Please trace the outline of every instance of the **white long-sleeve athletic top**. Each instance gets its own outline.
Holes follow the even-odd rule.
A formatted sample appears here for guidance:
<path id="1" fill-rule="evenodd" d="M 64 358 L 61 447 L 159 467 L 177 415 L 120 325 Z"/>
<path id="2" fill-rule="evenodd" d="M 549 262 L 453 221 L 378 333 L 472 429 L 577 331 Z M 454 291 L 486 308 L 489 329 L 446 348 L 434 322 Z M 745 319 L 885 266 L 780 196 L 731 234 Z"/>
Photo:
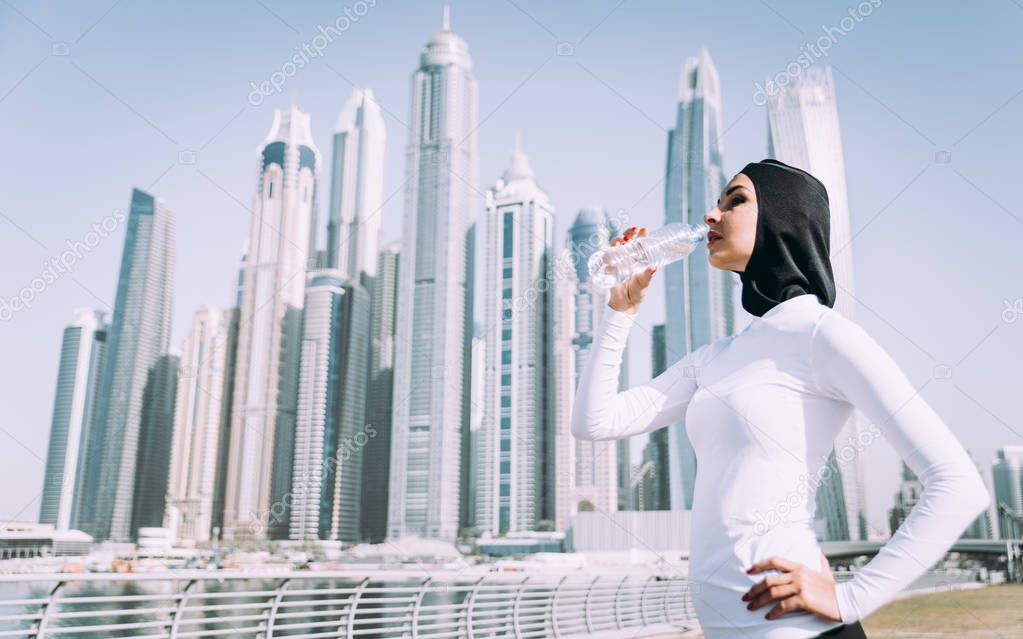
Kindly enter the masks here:
<path id="1" fill-rule="evenodd" d="M 651 431 L 685 419 L 686 429 L 697 457 L 689 563 L 691 595 L 703 632 L 709 639 L 808 638 L 841 624 L 802 610 L 768 621 L 765 616 L 775 603 L 750 612 L 740 596 L 773 571 L 746 574 L 748 567 L 776 555 L 822 571 L 821 553 L 813 528 L 816 487 L 829 474 L 827 459 L 833 448 L 838 459 L 848 459 L 850 446 L 863 452 L 882 436 L 894 447 L 925 486 L 919 500 L 903 524 L 873 558 L 848 581 L 837 584 L 836 593 L 842 623 L 852 623 L 876 610 L 937 562 L 962 532 L 989 505 L 990 496 L 968 454 L 883 348 L 857 324 L 819 302 L 814 294 L 805 294 L 780 303 L 739 332 L 696 349 L 648 383 L 617 392 L 623 349 L 636 317 L 607 307 L 581 375 L 570 424 L 575 437 L 591 440 L 616 439 Z M 835 441 L 852 410 L 859 409 L 872 423 L 851 441 Z"/>

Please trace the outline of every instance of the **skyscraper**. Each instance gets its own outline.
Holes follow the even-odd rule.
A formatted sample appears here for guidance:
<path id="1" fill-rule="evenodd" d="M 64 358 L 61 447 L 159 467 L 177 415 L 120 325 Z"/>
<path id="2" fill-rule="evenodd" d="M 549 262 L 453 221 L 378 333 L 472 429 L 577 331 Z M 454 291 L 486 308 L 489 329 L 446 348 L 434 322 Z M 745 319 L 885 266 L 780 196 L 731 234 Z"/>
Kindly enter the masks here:
<path id="1" fill-rule="evenodd" d="M 797 76 L 786 86 L 769 94 L 767 98 L 768 128 L 768 156 L 810 172 L 824 183 L 829 197 L 830 221 L 830 255 L 836 287 L 835 310 L 854 320 L 853 269 L 850 223 L 841 135 L 833 80 L 830 67 L 818 68 L 812 67 Z M 857 446 L 849 446 L 849 452 L 839 463 L 832 454 L 827 463 L 837 470 L 821 483 L 817 500 L 819 511 L 833 518 L 827 527 L 841 536 L 830 536 L 826 539 L 866 539 L 865 495 L 862 460 Z M 853 414 L 839 436 L 839 441 L 854 441 L 863 428 L 859 415 Z M 838 533 L 838 527 L 847 527 L 847 532 Z"/>
<path id="2" fill-rule="evenodd" d="M 368 371 L 366 409 L 366 425 L 374 428 L 377 434 L 367 442 L 364 451 L 361 523 L 363 540 L 378 544 L 386 538 L 389 495 L 393 388 L 393 376 L 398 282 L 399 244 L 395 243 L 385 247 L 379 252 L 377 266 L 372 288 L 370 332 L 370 362 Z"/>
<path id="3" fill-rule="evenodd" d="M 97 394 L 104 355 L 107 328 L 102 312 L 91 309 L 77 309 L 74 314 L 74 320 L 64 329 L 50 434 L 39 523 L 52 524 L 59 530 L 67 530 L 73 526 L 80 485 L 89 433 L 94 424 Z"/>
<path id="4" fill-rule="evenodd" d="M 902 465 L 902 475 L 899 490 L 895 496 L 893 508 L 889 512 L 889 524 L 890 534 L 894 534 L 908 516 L 912 509 L 919 500 L 923 487 L 915 473 L 909 467 L 903 460 Z"/>
<path id="5" fill-rule="evenodd" d="M 100 385 L 96 425 L 90 434 L 78 526 L 98 539 L 130 541 L 143 397 L 151 369 L 166 352 L 169 344 L 175 247 L 175 219 L 163 201 L 139 189 L 133 189 L 112 320 L 107 336 L 107 345 Z"/>
<path id="6" fill-rule="evenodd" d="M 653 462 L 651 486 L 648 492 L 646 510 L 671 510 L 670 502 L 669 443 L 669 429 L 663 428 L 650 433 L 648 442 L 644 449 L 643 460 Z M 659 324 L 652 327 L 651 351 L 652 349 L 651 377 L 656 377 L 667 369 L 665 342 L 665 324 Z"/>
<path id="7" fill-rule="evenodd" d="M 997 457 L 992 467 L 994 490 L 994 505 L 997 514 L 1000 539 L 1017 539 L 1023 536 L 1023 490 L 1023 446 L 1017 445 L 1002 446 L 997 452 Z"/>
<path id="8" fill-rule="evenodd" d="M 702 223 L 704 215 L 715 204 L 726 181 L 722 167 L 722 126 L 720 85 L 718 74 L 706 49 L 701 49 L 698 56 L 686 58 L 679 86 L 675 128 L 669 132 L 665 189 L 665 223 Z M 711 267 L 706 258 L 682 260 L 664 267 L 666 317 L 665 342 L 667 365 L 672 365 L 689 352 L 734 332 L 736 324 L 736 273 Z M 691 509 L 696 469 L 695 455 L 683 421 L 668 427 L 670 465 L 671 509 Z"/>
<path id="9" fill-rule="evenodd" d="M 788 85 L 768 95 L 767 105 L 768 121 L 768 156 L 809 172 L 822 181 L 828 191 L 830 216 L 830 255 L 836 287 L 836 300 L 834 308 L 850 319 L 854 318 L 853 270 L 850 222 L 843 151 L 834 85 L 830 67 L 811 67 L 792 79 Z"/>
<path id="10" fill-rule="evenodd" d="M 357 280 L 361 271 L 372 277 L 376 272 L 378 247 L 380 238 L 385 136 L 384 121 L 371 89 L 357 88 L 346 102 L 339 116 L 333 140 L 333 153 L 330 209 L 327 234 L 327 263 L 329 267 L 340 270 L 344 276 Z"/>
<path id="11" fill-rule="evenodd" d="M 486 196 L 487 235 L 483 317 L 485 353 L 484 405 L 479 434 L 479 453 L 477 473 L 476 526 L 495 534 L 536 530 L 539 521 L 551 517 L 546 510 L 548 496 L 553 489 L 553 476 L 547 476 L 546 454 L 552 437 L 551 394 L 552 291 L 548 280 L 553 248 L 553 208 L 545 192 L 537 185 L 526 155 L 516 148 L 509 166 Z"/>
<path id="12" fill-rule="evenodd" d="M 346 278 L 337 270 L 319 270 L 309 273 L 303 317 L 301 368 L 291 487 L 290 539 L 303 541 L 328 540 L 352 543 L 359 541 L 363 458 L 364 446 L 377 434 L 374 426 L 365 424 L 366 374 L 369 361 L 369 295 L 359 283 Z"/>
<path id="13" fill-rule="evenodd" d="M 286 538 L 288 525 L 287 498 L 290 487 L 301 334 L 301 315 L 305 290 L 305 273 L 312 259 L 316 217 L 317 177 L 322 158 L 312 139 L 309 116 L 293 106 L 285 110 L 275 110 L 272 127 L 258 155 L 258 172 L 250 234 L 243 275 L 236 365 L 225 493 L 224 536 L 228 539 Z"/>
<path id="14" fill-rule="evenodd" d="M 587 441 L 572 437 L 570 430 L 570 414 L 580 374 L 608 300 L 608 291 L 591 286 L 587 265 L 589 257 L 596 251 L 608 245 L 612 233 L 617 234 L 617 227 L 604 209 L 597 207 L 581 209 L 568 231 L 566 249 L 559 257 L 555 270 L 555 417 L 556 429 L 555 440 L 557 477 L 557 506 L 555 521 L 557 529 L 564 530 L 572 516 L 581 511 L 613 512 L 618 508 L 618 441 Z"/>
<path id="15" fill-rule="evenodd" d="M 480 474 L 480 438 L 485 409 L 484 399 L 486 351 L 483 326 L 475 321 L 471 349 L 471 381 L 470 420 L 468 434 L 467 486 L 468 506 L 467 527 L 477 527 L 479 482 Z"/>
<path id="16" fill-rule="evenodd" d="M 167 497 L 166 525 L 176 531 L 177 539 L 204 542 L 211 539 L 213 525 L 216 475 L 221 452 L 224 411 L 230 313 L 216 307 L 203 305 L 196 312 L 182 351 L 174 415 L 173 439 Z"/>
<path id="17" fill-rule="evenodd" d="M 176 391 L 180 362 L 180 353 L 172 352 L 160 357 L 150 370 L 144 391 L 138 439 L 138 456 L 135 467 L 135 487 L 133 496 L 131 536 L 137 539 L 139 529 L 146 527 L 160 527 L 164 524 L 174 423 Z"/>
<path id="18" fill-rule="evenodd" d="M 962 536 L 963 539 L 993 539 L 993 531 L 992 520 L 990 516 L 990 508 L 980 513 L 974 521 L 967 527 Z M 979 476 L 984 477 L 984 472 L 981 470 L 980 465 L 975 462 Z"/>
<path id="19" fill-rule="evenodd" d="M 477 87 L 466 42 L 450 29 L 446 11 L 442 28 L 433 34 L 421 53 L 419 67 L 412 76 L 405 212 L 399 281 L 399 306 L 396 339 L 391 471 L 388 533 L 391 538 L 410 534 L 453 541 L 467 517 L 464 481 L 469 410 L 475 212 L 480 205 L 477 184 L 478 167 L 476 133 L 478 118 Z"/>

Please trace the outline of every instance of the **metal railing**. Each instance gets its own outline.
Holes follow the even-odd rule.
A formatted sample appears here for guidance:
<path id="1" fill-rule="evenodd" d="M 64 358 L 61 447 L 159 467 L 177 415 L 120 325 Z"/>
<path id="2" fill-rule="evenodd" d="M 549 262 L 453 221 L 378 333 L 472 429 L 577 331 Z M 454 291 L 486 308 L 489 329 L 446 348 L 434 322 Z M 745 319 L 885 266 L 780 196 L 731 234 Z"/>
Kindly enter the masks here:
<path id="1" fill-rule="evenodd" d="M 282 637 L 314 639 L 323 637 L 400 638 L 580 637 L 598 633 L 634 637 L 677 634 L 697 626 L 686 579 L 643 574 L 599 575 L 581 573 L 466 576 L 402 572 L 372 573 L 291 571 L 283 573 L 247 573 L 232 571 L 177 571 L 172 573 L 0 575 L 0 637 L 63 638 L 172 638 L 245 637 L 260 639 Z"/>

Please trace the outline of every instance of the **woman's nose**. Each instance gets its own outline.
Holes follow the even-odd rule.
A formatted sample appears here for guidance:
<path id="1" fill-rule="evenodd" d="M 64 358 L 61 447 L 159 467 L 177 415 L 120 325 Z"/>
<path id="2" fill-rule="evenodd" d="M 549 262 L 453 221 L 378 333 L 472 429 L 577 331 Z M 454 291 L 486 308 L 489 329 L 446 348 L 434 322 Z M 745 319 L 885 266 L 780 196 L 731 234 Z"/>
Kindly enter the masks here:
<path id="1" fill-rule="evenodd" d="M 717 224 L 720 220 L 721 211 L 715 206 L 706 212 L 704 216 L 704 222 L 709 225 L 710 224 Z"/>

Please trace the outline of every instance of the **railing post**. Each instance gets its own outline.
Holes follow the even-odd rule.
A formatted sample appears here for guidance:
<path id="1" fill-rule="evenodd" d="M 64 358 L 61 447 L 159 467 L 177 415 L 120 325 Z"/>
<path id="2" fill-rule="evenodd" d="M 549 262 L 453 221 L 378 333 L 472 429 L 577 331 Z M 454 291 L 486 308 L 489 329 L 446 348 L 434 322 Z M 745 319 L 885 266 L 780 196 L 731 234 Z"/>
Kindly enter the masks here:
<path id="1" fill-rule="evenodd" d="M 630 576 L 626 575 L 622 580 L 617 589 L 616 592 L 614 604 L 614 613 L 617 626 L 619 630 L 624 629 L 625 627 L 622 617 L 621 610 L 621 593 Z"/>
<path id="2" fill-rule="evenodd" d="M 365 577 L 356 589 L 349 604 L 349 607 L 346 626 L 346 638 L 351 639 L 354 637 L 354 627 L 356 614 L 359 601 L 363 593 L 370 581 L 370 577 Z"/>
<path id="3" fill-rule="evenodd" d="M 485 577 L 480 577 L 475 583 L 466 598 L 465 617 L 465 624 L 467 639 L 473 639 L 473 606 L 475 601 L 475 597 L 481 585 L 485 581 Z"/>
<path id="4" fill-rule="evenodd" d="M 421 604 L 429 585 L 433 580 L 432 576 L 426 579 L 421 585 L 413 606 L 412 617 L 411 624 L 412 622 L 411 635 L 412 639 L 416 639 L 418 636 L 418 618 Z"/>
<path id="5" fill-rule="evenodd" d="M 664 616 L 664 622 L 670 624 L 671 617 L 669 605 L 669 595 L 671 587 L 671 580 L 666 578 L 663 583 L 665 583 L 662 607 Z"/>
<path id="6" fill-rule="evenodd" d="M 591 617 L 591 597 L 596 583 L 601 579 L 598 575 L 589 584 L 584 601 L 584 619 L 586 628 L 588 633 L 592 634 L 593 632 Z"/>
<path id="7" fill-rule="evenodd" d="M 557 638 L 561 636 L 560 629 L 558 625 L 557 608 L 558 601 L 561 587 L 569 577 L 566 574 L 558 583 L 555 587 L 552 600 L 552 612 L 551 616 L 552 620 L 552 629 L 554 637 Z"/>
<path id="8" fill-rule="evenodd" d="M 672 594 L 672 589 L 678 584 L 678 580 L 674 579 L 670 577 L 666 577 L 668 586 L 664 596 L 664 612 L 665 622 L 674 629 L 675 625 L 675 611 L 677 606 L 670 604 L 674 603 L 674 599 L 671 599 L 668 595 Z M 681 596 L 685 596 L 683 591 Z"/>
<path id="9" fill-rule="evenodd" d="M 285 594 L 286 589 L 289 587 L 292 580 L 287 577 L 278 587 L 275 595 L 271 602 L 264 639 L 273 639 L 274 627 L 279 606 Z"/>
<path id="10" fill-rule="evenodd" d="M 650 584 L 654 580 L 654 576 L 651 575 L 644 584 L 640 594 L 640 610 L 641 622 L 643 626 L 650 625 L 646 609 L 646 605 L 647 601 L 646 596 L 647 590 Z"/>
<path id="11" fill-rule="evenodd" d="M 179 601 L 172 618 L 169 635 L 169 639 L 176 639 L 180 623 L 181 617 L 186 606 L 190 594 L 198 582 L 194 579 L 189 581 L 182 593 L 181 593 Z"/>
<path id="12" fill-rule="evenodd" d="M 44 639 L 46 630 L 48 623 L 51 610 L 56 604 L 56 599 L 60 592 L 65 586 L 67 582 L 61 581 L 52 589 L 45 604 L 43 604 L 41 618 L 34 634 L 36 639 Z"/>
<path id="13" fill-rule="evenodd" d="M 512 617 L 514 636 L 517 638 L 521 638 L 522 634 L 520 624 L 520 604 L 525 584 L 529 581 L 529 577 L 527 576 L 517 585 L 516 595 L 513 604 L 513 613 Z"/>

